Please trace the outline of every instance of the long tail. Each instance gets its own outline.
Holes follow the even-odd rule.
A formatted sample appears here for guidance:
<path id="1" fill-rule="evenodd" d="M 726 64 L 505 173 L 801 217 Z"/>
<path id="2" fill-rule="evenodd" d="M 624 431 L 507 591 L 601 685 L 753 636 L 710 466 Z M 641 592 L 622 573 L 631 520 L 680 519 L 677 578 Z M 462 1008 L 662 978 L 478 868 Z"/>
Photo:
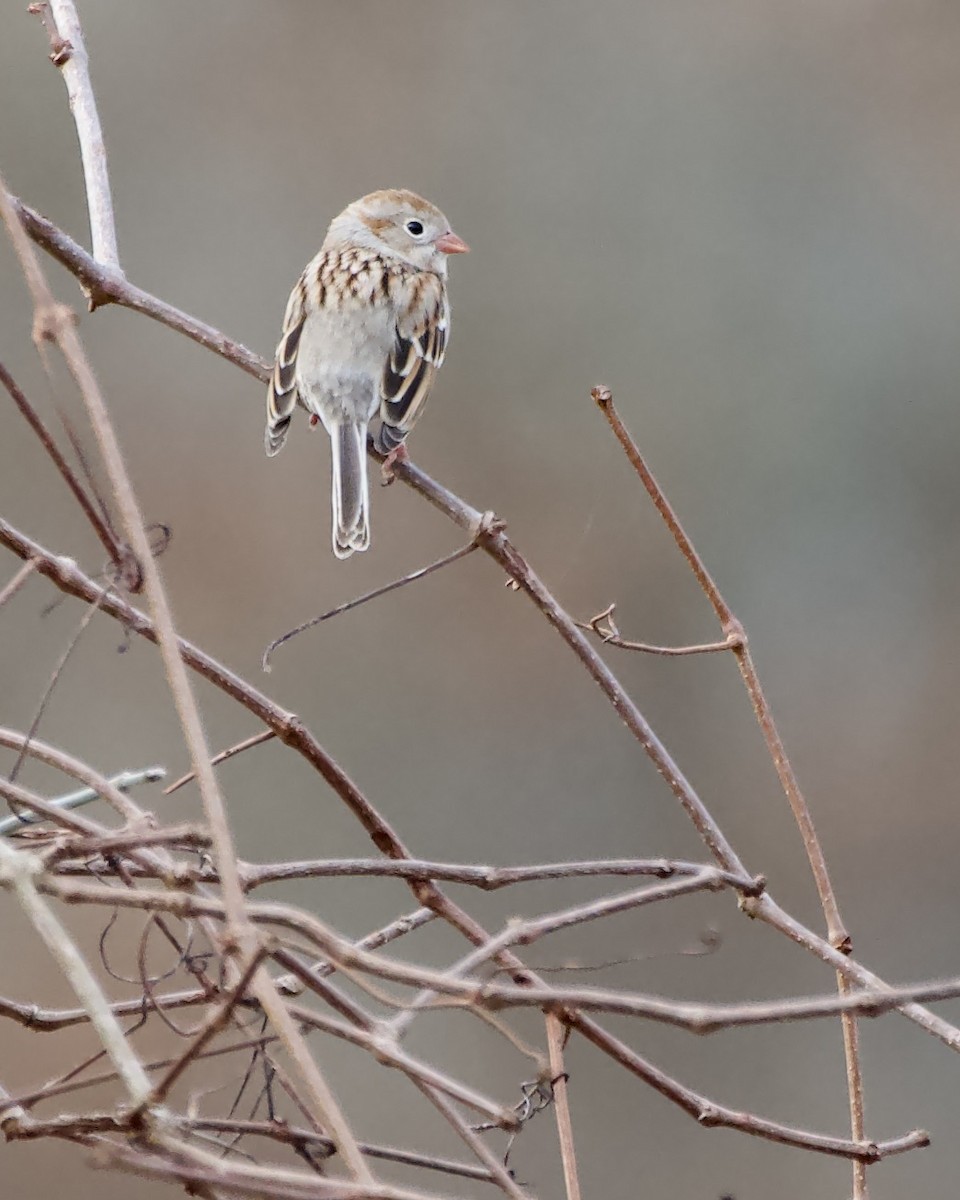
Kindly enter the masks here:
<path id="1" fill-rule="evenodd" d="M 333 521 L 332 538 L 334 554 L 339 558 L 346 558 L 356 551 L 366 550 L 370 542 L 369 515 L 369 496 L 367 472 L 366 437 L 367 423 L 347 422 L 333 426 L 330 430 L 332 453 L 332 503 Z"/>

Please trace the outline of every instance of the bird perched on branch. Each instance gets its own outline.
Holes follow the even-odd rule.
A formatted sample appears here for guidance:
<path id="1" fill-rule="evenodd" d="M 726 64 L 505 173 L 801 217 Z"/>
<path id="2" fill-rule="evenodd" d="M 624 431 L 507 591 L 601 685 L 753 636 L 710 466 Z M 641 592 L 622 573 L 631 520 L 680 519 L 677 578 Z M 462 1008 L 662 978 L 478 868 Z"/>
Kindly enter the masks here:
<path id="1" fill-rule="evenodd" d="M 446 286 L 447 256 L 469 250 L 437 208 L 409 190 L 382 190 L 355 201 L 331 222 L 319 254 L 309 263 L 290 295 L 267 397 L 266 454 L 273 456 L 283 446 L 297 401 L 309 412 L 311 425 L 321 422 L 331 438 L 333 549 L 339 559 L 368 548 L 370 540 L 366 439 L 369 422 L 379 416 L 373 442 L 386 457 L 386 469 L 404 453 L 403 443 L 424 408 L 435 375 L 444 358 L 450 320 Z"/>

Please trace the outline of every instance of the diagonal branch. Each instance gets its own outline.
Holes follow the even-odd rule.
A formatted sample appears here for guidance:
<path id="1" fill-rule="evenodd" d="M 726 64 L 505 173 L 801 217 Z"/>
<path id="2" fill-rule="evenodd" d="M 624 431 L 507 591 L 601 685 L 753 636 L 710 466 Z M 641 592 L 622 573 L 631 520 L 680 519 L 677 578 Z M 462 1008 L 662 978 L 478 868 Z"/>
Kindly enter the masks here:
<path id="1" fill-rule="evenodd" d="M 71 273 L 96 307 L 114 303 L 146 315 L 193 340 L 239 366 L 265 383 L 269 376 L 269 366 L 265 361 L 237 341 L 229 338 L 216 329 L 128 282 L 119 269 L 101 265 L 81 246 L 51 222 L 11 195 L 11 202 L 28 236 Z"/>
<path id="2" fill-rule="evenodd" d="M 87 495 L 73 470 L 67 462 L 38 414 L 4 365 L 0 362 L 0 380 L 10 395 L 19 410 L 38 438 L 83 512 L 114 565 L 120 568 L 122 561 L 121 548 L 116 537 Z"/>

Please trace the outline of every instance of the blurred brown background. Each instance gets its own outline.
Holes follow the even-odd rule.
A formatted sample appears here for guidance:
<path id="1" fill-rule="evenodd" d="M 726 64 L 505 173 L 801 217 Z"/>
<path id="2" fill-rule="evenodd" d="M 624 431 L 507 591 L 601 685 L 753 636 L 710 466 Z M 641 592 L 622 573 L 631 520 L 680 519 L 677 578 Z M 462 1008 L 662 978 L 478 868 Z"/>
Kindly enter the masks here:
<path id="1" fill-rule="evenodd" d="M 751 638 L 759 667 L 820 830 L 859 957 L 894 981 L 958 973 L 957 689 L 960 323 L 960 10 L 955 5 L 714 0 L 282 3 L 88 0 L 80 6 L 110 158 L 122 262 L 132 280 L 270 355 L 290 287 L 336 211 L 373 187 L 409 186 L 440 204 L 474 253 L 452 263 L 453 342 L 428 415 L 411 442 L 416 461 L 479 508 L 495 508 L 564 604 L 583 618 L 616 599 L 625 636 L 672 644 L 714 637 L 712 617 L 588 397 L 592 384 L 606 382 Z M 461 535 L 402 486 L 375 494 L 373 551 L 341 565 L 330 553 L 326 446 L 300 420 L 279 460 L 262 455 L 263 389 L 233 367 L 141 317 L 109 308 L 81 322 L 148 516 L 175 531 L 162 565 L 182 631 L 298 712 L 422 856 L 515 863 L 596 856 L 702 853 L 665 787 L 559 640 L 481 555 L 310 633 L 278 653 L 271 678 L 258 671 L 264 643 L 296 622 L 453 549 Z M 592 1196 L 847 1196 L 847 1165 L 728 1133 L 708 1132 L 576 1041 L 569 1060 L 584 1189 Z M 611 653 L 612 662 L 754 870 L 766 873 L 778 898 L 819 929 L 818 910 L 799 843 L 730 659 L 655 661 Z M 567 953 L 655 955 L 689 946 L 708 920 L 721 924 L 724 948 L 707 961 L 669 955 L 603 974 L 603 982 L 688 997 L 749 998 L 830 988 L 830 974 L 724 904 L 690 902 L 531 952 L 539 964 Z M 847 1126 L 839 1031 L 834 1023 L 703 1038 L 612 1022 L 638 1049 L 718 1101 L 841 1135 Z M 175 776 L 187 767 L 154 652 L 101 619 L 88 632 L 59 685 L 40 732 L 106 771 L 161 761 Z M 868 1132 L 879 1139 L 924 1125 L 935 1144 L 871 1171 L 874 1198 L 952 1196 L 960 1158 L 955 1130 L 960 1060 L 907 1023 L 892 1016 L 864 1029 Z M 14 191 L 86 243 L 85 204 L 72 120 L 39 23 L 10 4 L 0 20 L 0 166 Z M 296 758 L 271 745 L 221 769 L 242 855 L 258 859 L 369 853 L 368 843 L 337 800 Z M 0 502 L 5 518 L 94 571 L 101 557 L 46 459 L 10 404 L 0 404 Z M 23 729 L 82 611 L 71 601 L 42 616 L 52 590 L 34 580 L 2 615 L 0 720 Z M 0 1149 L 5 1197 L 33 1200 L 60 1186 L 66 1168 L 77 1200 L 160 1190 L 80 1168 L 81 1152 L 29 1145 Z M 451 1018 L 424 1029 L 417 1045 L 505 1099 L 517 1094 L 516 1059 Z M 337 1060 L 331 1068 L 359 1134 L 456 1150 L 429 1112 L 357 1090 Z M 48 415 L 53 401 L 29 343 L 30 310 L 6 240 L 0 247 L 0 356 Z M 412 905 L 401 885 L 308 885 L 285 893 L 356 935 Z M 6 899 L 0 937 L 0 993 L 51 1004 L 66 999 Z M 63 1061 L 62 1045 L 3 1027 L 0 1078 L 18 1088 L 43 1080 Z M 516 1146 L 512 1166 L 544 1198 L 561 1188 L 552 1120 L 542 1116 Z M 490 923 L 594 893 L 572 886 L 470 900 Z M 201 686 L 210 739 L 219 748 L 255 731 L 252 721 Z M 193 816 L 197 799 L 186 790 L 170 800 L 140 793 L 165 816 Z M 459 949 L 451 937 L 408 950 L 442 961 Z M 73 282 L 51 267 L 62 296 L 81 307 Z M 64 386 L 56 399 L 80 423 L 77 398 Z"/>

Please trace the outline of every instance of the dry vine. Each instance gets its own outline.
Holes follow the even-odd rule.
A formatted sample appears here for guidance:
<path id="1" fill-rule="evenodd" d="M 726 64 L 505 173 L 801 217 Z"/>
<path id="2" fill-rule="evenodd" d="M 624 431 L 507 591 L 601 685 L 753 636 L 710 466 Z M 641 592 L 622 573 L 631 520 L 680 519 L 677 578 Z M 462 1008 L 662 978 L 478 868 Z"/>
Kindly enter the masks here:
<path id="1" fill-rule="evenodd" d="M 0 999 L 0 1015 L 38 1034 L 88 1025 L 90 1054 L 52 1081 L 17 1095 L 0 1091 L 0 1125 L 8 1139 L 61 1138 L 96 1150 L 100 1165 L 180 1184 L 207 1196 L 424 1198 L 469 1179 L 519 1199 L 537 1188 L 518 1181 L 491 1132 L 504 1131 L 508 1150 L 526 1121 L 546 1107 L 554 1113 L 568 1200 L 581 1197 L 572 1112 L 577 1089 L 564 1064 L 567 1038 L 577 1036 L 707 1126 L 717 1126 L 851 1162 L 855 1200 L 867 1197 L 867 1166 L 928 1143 L 920 1129 L 877 1140 L 865 1132 L 857 1019 L 896 1011 L 957 1051 L 960 1031 L 922 1004 L 960 995 L 957 979 L 893 988 L 854 958 L 813 824 L 759 681 L 745 636 L 603 389 L 592 393 L 719 618 L 722 640 L 674 649 L 623 640 L 609 608 L 587 623 L 574 620 L 533 570 L 497 518 L 470 506 L 409 461 L 397 463 L 396 476 L 470 535 L 466 547 L 353 603 L 357 604 L 482 549 L 558 633 L 657 768 L 704 843 L 705 862 L 615 859 L 501 866 L 421 861 L 299 718 L 179 634 L 112 423 L 70 312 L 50 291 L 34 243 L 73 273 L 94 309 L 117 303 L 154 319 L 200 343 L 263 382 L 270 366 L 240 344 L 128 282 L 120 266 L 104 145 L 79 22 L 72 0 L 38 4 L 77 124 L 92 233 L 93 254 L 0 186 L 0 210 L 29 288 L 39 352 L 60 352 L 85 404 L 123 533 L 89 495 L 9 372 L 0 366 L 0 379 L 54 462 L 110 556 L 106 583 L 0 518 L 0 542 L 20 563 L 0 593 L 0 609 L 34 575 L 158 646 L 193 767 L 169 792 L 196 778 L 203 809 L 189 825 L 165 825 L 133 799 L 129 792 L 163 773 L 154 768 L 110 780 L 32 731 L 0 729 L 0 747 L 49 765 L 82 789 L 48 800 L 8 778 L 0 786 L 13 814 L 0 825 L 0 884 L 17 900 L 73 990 L 77 1006 L 56 1011 L 17 999 Z M 806 849 L 823 908 L 825 935 L 805 926 L 780 906 L 739 854 L 601 654 L 594 639 L 615 649 L 671 653 L 732 652 Z M 839 994 L 727 1005 L 695 1004 L 590 984 L 570 987 L 527 965 L 517 952 L 554 933 L 695 893 L 732 898 L 746 916 L 769 925 L 835 971 Z M 736 1026 L 837 1017 L 842 1024 L 851 1118 L 849 1136 L 794 1127 L 722 1105 L 670 1075 L 600 1024 L 605 1013 L 663 1023 L 700 1035 Z M 371 858 L 251 864 L 237 859 L 215 765 L 273 738 L 304 759 L 356 817 L 380 854 Z M 457 1135 L 463 1159 L 368 1143 L 326 1080 L 322 1037 L 341 1040 L 404 1078 Z M 492 1096 L 404 1047 L 404 1037 L 422 1014 L 450 1006 L 485 1024 L 517 1054 L 516 1096 Z M 250 894 L 281 881 L 319 877 L 394 877 L 411 891 L 418 907 L 356 942 L 314 913 Z M 443 889 L 447 882 L 487 890 L 572 878 L 643 880 L 571 907 L 516 919 L 491 932 Z M 116 997 L 107 952 L 97 970 L 81 954 L 61 915 L 65 904 L 143 914 L 133 997 Z M 206 743 L 190 676 L 209 680 L 262 728 L 215 756 Z M 409 935 L 436 920 L 453 928 L 467 944 L 462 956 L 442 971 L 400 954 Z M 237 1070 L 234 1102 L 194 1101 L 208 1061 L 227 1059 Z M 148 1021 L 169 1039 L 165 1057 L 145 1062 L 134 1035 Z M 529 1046 L 509 1020 L 515 1009 L 543 1014 L 543 1043 Z M 148 942 L 160 937 L 175 955 L 175 968 L 162 977 L 149 974 Z M 382 1162 L 413 1170 L 414 1187 L 404 1188 L 379 1177 Z M 112 1100 L 84 1108 L 86 1091 L 112 1084 Z M 110 820 L 76 811 L 96 798 L 114 812 Z M 249 1084 L 257 1093 L 243 1118 L 235 1114 Z M 127 597 L 144 595 L 146 612 Z"/>

